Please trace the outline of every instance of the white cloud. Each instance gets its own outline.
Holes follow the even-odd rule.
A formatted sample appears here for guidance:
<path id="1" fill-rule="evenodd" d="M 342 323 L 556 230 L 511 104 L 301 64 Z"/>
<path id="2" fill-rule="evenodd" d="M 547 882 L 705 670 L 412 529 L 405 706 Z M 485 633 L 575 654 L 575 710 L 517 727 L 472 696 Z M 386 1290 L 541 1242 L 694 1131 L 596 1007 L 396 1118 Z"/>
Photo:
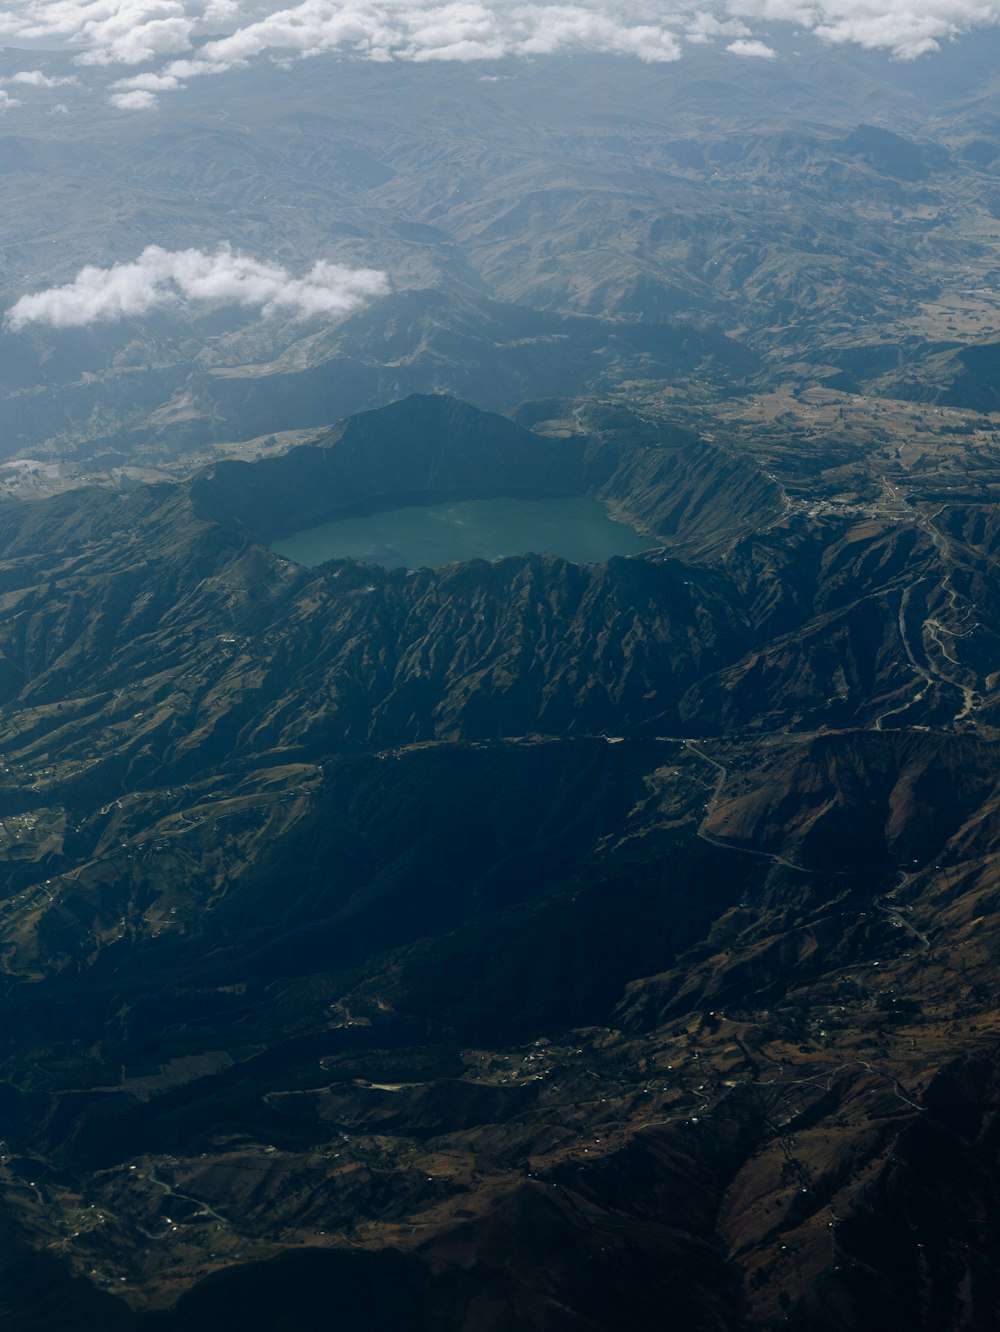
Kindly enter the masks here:
<path id="1" fill-rule="evenodd" d="M 261 308 L 265 315 L 285 311 L 297 316 L 340 315 L 390 290 L 386 274 L 372 269 L 352 269 L 325 261 L 316 262 L 304 278 L 296 278 L 280 266 L 261 261 L 224 247 L 212 254 L 194 249 L 171 251 L 149 245 L 135 262 L 118 264 L 106 269 L 86 265 L 71 283 L 23 296 L 6 312 L 5 327 L 15 332 L 34 322 L 61 329 L 144 315 L 155 309 L 196 302 Z"/>
<path id="2" fill-rule="evenodd" d="M 742 21 L 737 19 L 721 20 L 705 10 L 687 18 L 683 35 L 688 42 L 696 44 L 706 44 L 717 38 L 724 37 L 740 38 L 749 36 L 750 31 Z"/>
<path id="3" fill-rule="evenodd" d="M 280 62 L 331 52 L 368 60 L 470 61 L 579 52 L 608 53 L 653 62 L 672 62 L 682 53 L 683 43 L 730 42 L 729 51 L 738 56 L 767 56 L 763 25 L 790 24 L 830 43 L 851 43 L 912 59 L 962 34 L 1000 21 L 1000 0 L 678 0 L 669 9 L 659 0 L 289 0 L 42 0 L 21 0 L 0 8 L 0 40 L 60 42 L 77 48 L 80 64 L 135 67 L 157 63 L 162 74 L 178 79 L 211 75 L 265 56 Z M 111 90 L 117 106 L 123 93 L 158 90 L 135 87 Z"/>
<path id="4" fill-rule="evenodd" d="M 373 59 L 474 61 L 578 51 L 631 55 L 648 62 L 675 60 L 681 54 L 678 39 L 655 6 L 623 0 L 616 5 L 593 3 L 524 3 L 517 0 L 452 0 L 446 3 L 393 1 L 377 5 L 362 0 L 301 0 L 298 4 L 271 12 L 219 39 L 203 43 L 197 54 L 217 68 L 231 66 L 265 54 L 312 55 L 339 50 Z"/>
<path id="5" fill-rule="evenodd" d="M 20 100 L 13 97 L 5 91 L 0 90 L 0 113 L 10 109 L 20 107 L 22 104 Z"/>
<path id="6" fill-rule="evenodd" d="M 153 92 L 146 90 L 134 90 L 132 91 L 113 93 L 109 98 L 110 103 L 117 109 L 127 111 L 153 109 L 158 103 L 158 99 Z"/>
<path id="7" fill-rule="evenodd" d="M 940 48 L 941 44 L 974 30 L 994 26 L 1000 21 L 1000 9 L 989 0 L 821 0 L 730 0 L 731 11 L 750 21 L 757 19 L 794 23 L 830 43 L 853 43 L 869 49 L 889 50 L 897 58 L 912 59 Z"/>
<path id="8" fill-rule="evenodd" d="M 943 4 L 925 9 L 916 6 L 901 11 L 890 5 L 879 7 L 860 3 L 854 6 L 832 5 L 814 29 L 819 36 L 832 43 L 853 43 L 869 49 L 889 48 L 900 58 L 913 59 L 938 49 L 943 41 L 949 41 L 974 27 L 993 26 L 998 20 L 997 11 L 988 6 L 981 6 L 978 15 L 972 20 L 962 11 L 967 7 L 961 4 L 951 5 Z"/>
<path id="9" fill-rule="evenodd" d="M 39 70 L 17 72 L 8 81 L 20 85 L 49 89 L 62 86 L 77 84 L 79 80 L 74 76 L 48 76 Z"/>
<path id="10" fill-rule="evenodd" d="M 773 59 L 777 53 L 762 41 L 751 39 L 739 39 L 728 44 L 725 50 L 737 56 L 747 58 L 758 58 Z"/>
<path id="11" fill-rule="evenodd" d="M 191 46 L 191 23 L 186 17 L 148 19 L 133 28 L 127 20 L 123 22 L 107 20 L 89 31 L 85 29 L 82 35 L 89 40 L 88 48 L 77 57 L 79 63 L 103 65 L 113 64 L 134 65 L 189 50 Z"/>
<path id="12" fill-rule="evenodd" d="M 192 32 L 197 22 L 197 0 L 24 0 L 0 10 L 0 36 L 16 37 L 21 40 L 65 41 L 83 48 L 78 58 L 81 63 L 108 64 L 119 63 L 134 64 L 190 49 Z"/>
<path id="13" fill-rule="evenodd" d="M 340 52 L 368 59 L 431 60 L 476 60 L 567 51 L 609 52 L 653 62 L 675 60 L 681 52 L 674 24 L 653 0 L 581 0 L 570 3 L 541 0 L 302 0 L 287 6 L 229 0 L 27 0 L 0 11 L 0 34 L 25 39 L 60 39 L 79 48 L 78 63 L 137 65 L 175 56 L 166 71 L 179 78 L 218 72 L 260 56 L 291 57 Z"/>
<path id="14" fill-rule="evenodd" d="M 117 80 L 109 86 L 114 92 L 138 90 L 152 93 L 175 90 L 182 86 L 178 79 L 172 75 L 149 72 L 131 76 Z"/>

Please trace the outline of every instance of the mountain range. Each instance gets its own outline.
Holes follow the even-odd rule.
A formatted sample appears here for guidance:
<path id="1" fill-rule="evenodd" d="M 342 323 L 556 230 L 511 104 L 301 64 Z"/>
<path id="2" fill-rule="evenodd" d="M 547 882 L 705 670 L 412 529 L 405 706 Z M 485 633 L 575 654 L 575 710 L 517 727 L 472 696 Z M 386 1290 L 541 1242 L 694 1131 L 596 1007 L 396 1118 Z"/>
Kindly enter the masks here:
<path id="1" fill-rule="evenodd" d="M 997 593 L 1000 173 L 996 30 L 986 28 L 915 62 L 804 36 L 775 20 L 766 44 L 691 39 L 677 62 L 581 53 L 415 62 L 326 54 L 197 72 L 166 88 L 151 61 L 122 107 L 119 67 L 48 46 L 0 48 L 0 851 L 0 1313 L 10 1332 L 327 1332 L 884 1332 L 988 1332 L 1000 1309 L 996 957 L 1000 896 L 1000 597 Z M 583 564 L 541 550 L 408 569 L 343 557 L 303 568 L 274 548 L 302 528 L 421 506 L 495 500 L 590 500 L 648 540 L 644 553 Z M 369 274 L 344 308 L 316 303 L 340 271 Z"/>
<path id="2" fill-rule="evenodd" d="M 436 1328 L 660 1328 L 666 1302 L 683 1328 L 986 1327 L 993 1315 L 996 1197 L 993 964 L 996 912 L 995 604 L 992 506 L 959 500 L 935 511 L 887 477 L 878 500 L 827 505 L 791 496 L 747 454 L 624 406 L 550 399 L 503 418 L 443 396 L 417 396 L 349 418 L 314 443 L 257 462 L 216 461 L 182 482 L 70 491 L 0 509 L 3 852 L 9 887 L 0 922 L 8 1037 L 0 1087 L 6 1251 L 0 1289 L 12 1328 L 47 1328 L 56 1314 L 83 1328 L 326 1326 Z M 296 523 L 451 496 L 594 494 L 662 543 L 648 554 L 586 567 L 537 553 L 408 572 L 339 560 L 305 570 L 272 553 L 269 542 Z"/>

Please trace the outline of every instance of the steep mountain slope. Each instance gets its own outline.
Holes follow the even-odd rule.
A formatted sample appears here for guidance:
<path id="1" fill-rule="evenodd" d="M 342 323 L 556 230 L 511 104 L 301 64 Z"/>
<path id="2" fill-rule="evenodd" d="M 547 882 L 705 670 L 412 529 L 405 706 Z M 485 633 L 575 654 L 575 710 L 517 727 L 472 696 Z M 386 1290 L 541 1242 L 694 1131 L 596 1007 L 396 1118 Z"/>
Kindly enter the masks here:
<path id="1" fill-rule="evenodd" d="M 997 1217 L 994 956 L 998 924 L 994 514 L 983 504 L 909 502 L 894 482 L 866 507 L 796 500 L 730 445 L 605 405 L 541 401 L 508 421 L 446 398 L 416 398 L 342 422 L 320 444 L 257 463 L 216 463 L 185 484 L 75 492 L 0 508 L 2 948 L 7 1042 L 0 1060 L 4 1257 L 0 1291 L 12 1329 L 72 1326 L 133 1329 L 320 1327 L 422 1329 L 659 1329 L 667 1301 L 684 1329 L 970 1327 L 989 1327 L 999 1290 L 990 1244 Z M 590 567 L 533 554 L 408 572 L 342 561 L 303 570 L 271 553 L 266 541 L 299 521 L 451 494 L 596 494 L 661 536 L 659 550 Z"/>

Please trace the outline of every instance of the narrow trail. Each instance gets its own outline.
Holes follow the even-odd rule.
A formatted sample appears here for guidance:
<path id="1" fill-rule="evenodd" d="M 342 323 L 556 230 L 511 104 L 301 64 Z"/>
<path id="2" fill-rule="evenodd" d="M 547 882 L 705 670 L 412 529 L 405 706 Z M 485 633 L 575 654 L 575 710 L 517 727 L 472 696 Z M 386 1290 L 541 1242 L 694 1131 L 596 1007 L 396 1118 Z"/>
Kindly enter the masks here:
<path id="1" fill-rule="evenodd" d="M 923 684 L 913 696 L 897 706 L 878 715 L 874 722 L 874 730 L 883 731 L 883 722 L 886 718 L 904 713 L 924 699 L 928 690 L 940 681 L 920 665 L 910 644 L 906 624 L 906 615 L 913 590 L 912 586 L 906 586 L 901 595 L 897 619 L 899 637 L 912 670 L 922 679 Z"/>
<path id="2" fill-rule="evenodd" d="M 185 1193 L 175 1188 L 159 1177 L 154 1169 L 150 1168 L 147 1173 L 147 1177 L 153 1185 L 162 1189 L 167 1197 L 175 1197 L 198 1208 L 197 1217 L 206 1216 L 210 1217 L 222 1225 L 228 1227 L 230 1223 L 227 1219 L 202 1200 Z"/>
<path id="3" fill-rule="evenodd" d="M 692 741 L 685 739 L 682 743 L 692 752 L 718 770 L 718 775 L 702 820 L 697 830 L 697 836 L 712 845 L 723 849 L 764 859 L 801 874 L 825 877 L 841 877 L 850 875 L 850 871 L 814 870 L 797 864 L 780 854 L 737 845 L 719 838 L 705 830 L 705 825 L 711 817 L 724 789 L 728 776 L 728 771 L 726 767 L 706 753 Z"/>
<path id="4" fill-rule="evenodd" d="M 906 908 L 901 908 L 895 904 L 894 898 L 910 883 L 919 877 L 921 871 L 908 872 L 900 870 L 897 874 L 897 881 L 891 889 L 873 900 L 872 906 L 884 913 L 895 927 L 902 929 L 918 941 L 922 948 L 927 949 L 931 947 L 929 938 L 911 923 L 903 913 Z"/>
<path id="5" fill-rule="evenodd" d="M 764 859 L 800 874 L 823 877 L 851 877 L 851 870 L 816 870 L 801 866 L 779 854 L 736 845 L 706 831 L 705 825 L 711 817 L 724 790 L 729 772 L 724 765 L 709 755 L 691 740 L 682 740 L 686 748 L 717 770 L 718 774 L 697 833 L 699 838 L 719 848 Z M 873 899 L 871 905 L 886 915 L 894 926 L 906 932 L 918 942 L 922 949 L 929 949 L 931 945 L 928 937 L 907 919 L 902 908 L 897 905 L 894 899 L 910 883 L 920 876 L 921 870 L 908 871 L 898 870 L 896 883 L 888 891 Z"/>
<path id="6" fill-rule="evenodd" d="M 920 580 L 902 591 L 898 616 L 899 635 L 909 664 L 922 682 L 916 693 L 905 702 L 880 714 L 874 721 L 874 729 L 881 731 L 886 718 L 900 715 L 923 700 L 929 690 L 935 687 L 958 691 L 961 696 L 961 705 L 952 718 L 952 725 L 964 722 L 974 715 L 983 702 L 976 675 L 959 660 L 943 641 L 945 637 L 951 639 L 953 650 L 957 640 L 968 636 L 976 628 L 975 609 L 963 599 L 953 583 L 951 568 L 955 562 L 953 543 L 934 521 L 944 512 L 944 506 L 929 515 L 910 503 L 883 474 L 880 479 L 891 516 L 911 523 L 926 535 L 933 544 L 942 567 L 942 574 L 936 585 L 936 590 L 944 595 L 946 611 L 956 619 L 953 627 L 945 624 L 938 613 L 924 615 L 921 624 L 920 662 L 907 630 L 906 617 L 914 591 L 921 587 Z M 942 665 L 936 664 L 934 658 L 940 655 Z M 947 669 L 942 663 L 948 663 L 953 670 Z"/>

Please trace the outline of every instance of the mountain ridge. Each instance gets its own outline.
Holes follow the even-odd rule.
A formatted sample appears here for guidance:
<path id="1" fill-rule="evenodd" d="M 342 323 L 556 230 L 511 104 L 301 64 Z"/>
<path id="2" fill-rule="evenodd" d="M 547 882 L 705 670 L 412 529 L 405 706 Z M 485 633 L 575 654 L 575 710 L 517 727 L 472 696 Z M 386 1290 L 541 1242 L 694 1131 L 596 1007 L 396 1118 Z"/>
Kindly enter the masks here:
<path id="1" fill-rule="evenodd" d="M 0 920 L 13 1046 L 0 1063 L 4 1204 L 16 1255 L 0 1285 L 16 1328 L 47 1317 L 37 1273 L 85 1318 L 132 1328 L 238 1324 L 266 1328 L 287 1273 L 302 1272 L 301 1317 L 356 1282 L 362 1303 L 388 1272 L 407 1298 L 400 1327 L 565 1328 L 659 1326 L 664 1289 L 680 1291 L 693 1326 L 767 1328 L 780 1316 L 832 1332 L 842 1307 L 859 1330 L 910 1304 L 905 1244 L 870 1245 L 864 1207 L 886 1217 L 909 1205 L 921 1135 L 950 1133 L 945 1087 L 987 1078 L 995 882 L 993 599 L 985 592 L 995 536 L 989 507 L 960 501 L 930 513 L 887 486 L 867 511 L 792 499 L 763 467 L 718 442 L 614 406 L 545 401 L 518 414 L 533 430 L 443 398 L 413 398 L 339 426 L 318 444 L 258 463 L 215 462 L 188 483 L 80 491 L 0 507 L 0 649 L 4 653 L 0 846 L 10 881 Z M 588 486 L 607 503 L 663 523 L 663 549 L 591 567 L 535 554 L 408 572 L 341 560 L 303 570 L 267 550 L 266 499 L 309 520 L 348 501 L 393 502 L 400 473 L 425 498 L 453 486 Z M 920 1288 L 977 1319 L 989 1298 L 960 1284 L 971 1260 L 948 1205 L 919 1225 L 943 1260 Z M 989 1148 L 970 1144 L 964 1159 L 985 1171 Z"/>

